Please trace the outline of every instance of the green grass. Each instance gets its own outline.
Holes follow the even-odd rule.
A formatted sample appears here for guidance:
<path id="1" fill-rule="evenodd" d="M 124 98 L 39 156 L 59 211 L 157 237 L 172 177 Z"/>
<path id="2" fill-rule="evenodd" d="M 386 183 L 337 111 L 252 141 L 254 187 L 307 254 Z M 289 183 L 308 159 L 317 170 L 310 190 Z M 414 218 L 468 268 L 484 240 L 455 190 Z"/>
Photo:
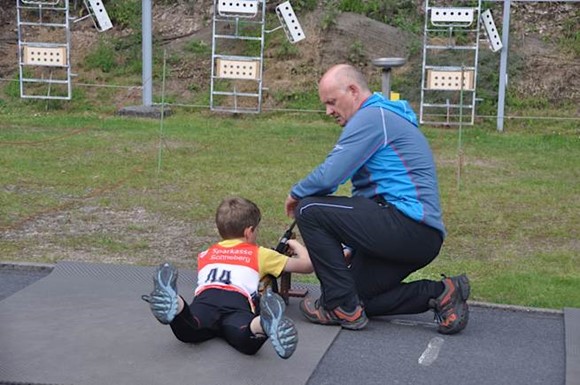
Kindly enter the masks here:
<path id="1" fill-rule="evenodd" d="M 6 234 L 49 213 L 81 209 L 86 206 L 99 206 L 114 210 L 130 210 L 138 207 L 160 216 L 193 223 L 206 223 L 193 232 L 201 238 L 216 237 L 211 226 L 216 205 L 225 195 L 238 194 L 253 200 L 260 205 L 264 217 L 259 240 L 262 245 L 273 245 L 290 221 L 283 213 L 283 203 L 291 185 L 305 175 L 325 157 L 340 133 L 340 127 L 318 114 L 262 114 L 258 116 L 233 116 L 179 110 L 164 121 L 162 133 L 159 121 L 105 116 L 87 113 L 39 112 L 27 104 L 22 111 L 0 110 L 0 234 Z M 414 274 L 411 278 L 438 278 L 440 273 L 453 274 L 467 271 L 473 283 L 473 299 L 500 303 L 553 308 L 580 307 L 580 218 L 580 195 L 578 189 L 580 178 L 580 132 L 576 121 L 508 121 L 506 132 L 498 134 L 491 122 L 463 128 L 461 177 L 458 181 L 458 132 L 454 129 L 423 127 L 433 149 L 438 168 L 443 209 L 448 235 L 440 255 L 433 264 Z M 60 235 L 61 246 L 74 250 L 80 244 L 117 253 L 137 253 L 150 247 L 137 237 L 130 242 L 110 234 L 75 236 Z M 25 260 L 26 241 L 0 236 L 0 252 L 3 260 Z M 126 227 L 127 233 L 147 232 L 136 223 Z M 339 191 L 347 193 L 347 185 Z"/>

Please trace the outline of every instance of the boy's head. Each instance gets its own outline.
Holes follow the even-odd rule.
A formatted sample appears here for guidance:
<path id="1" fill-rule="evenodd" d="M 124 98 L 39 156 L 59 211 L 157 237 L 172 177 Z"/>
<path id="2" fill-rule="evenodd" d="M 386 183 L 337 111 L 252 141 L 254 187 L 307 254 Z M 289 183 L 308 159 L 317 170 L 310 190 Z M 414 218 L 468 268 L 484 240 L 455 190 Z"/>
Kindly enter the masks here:
<path id="1" fill-rule="evenodd" d="M 247 228 L 251 227 L 254 233 L 261 219 L 261 214 L 259 209 L 256 204 L 244 198 L 238 197 L 228 197 L 221 202 L 216 212 L 216 223 L 220 236 L 224 239 L 244 238 L 244 232 Z"/>

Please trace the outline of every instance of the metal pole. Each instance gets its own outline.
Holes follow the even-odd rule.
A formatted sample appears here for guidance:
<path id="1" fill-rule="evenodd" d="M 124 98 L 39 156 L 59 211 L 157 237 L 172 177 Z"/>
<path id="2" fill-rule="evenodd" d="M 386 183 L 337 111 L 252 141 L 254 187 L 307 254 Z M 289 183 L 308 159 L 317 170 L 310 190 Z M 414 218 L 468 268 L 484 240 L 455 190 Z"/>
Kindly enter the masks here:
<path id="1" fill-rule="evenodd" d="M 383 68 L 382 73 L 382 90 L 383 96 L 389 100 L 390 100 L 390 89 L 391 91 L 390 82 L 390 77 L 391 69 L 389 68 Z"/>
<path id="2" fill-rule="evenodd" d="M 499 82 L 498 99 L 497 122 L 497 131 L 503 132 L 504 115 L 505 107 L 505 96 L 507 81 L 507 65 L 509 41 L 509 32 L 510 16 L 511 0 L 504 0 L 503 18 L 502 37 L 503 48 L 501 52 Z"/>
<path id="3" fill-rule="evenodd" d="M 152 9 L 151 0 L 142 0 L 142 68 L 143 98 L 143 106 L 152 106 Z"/>

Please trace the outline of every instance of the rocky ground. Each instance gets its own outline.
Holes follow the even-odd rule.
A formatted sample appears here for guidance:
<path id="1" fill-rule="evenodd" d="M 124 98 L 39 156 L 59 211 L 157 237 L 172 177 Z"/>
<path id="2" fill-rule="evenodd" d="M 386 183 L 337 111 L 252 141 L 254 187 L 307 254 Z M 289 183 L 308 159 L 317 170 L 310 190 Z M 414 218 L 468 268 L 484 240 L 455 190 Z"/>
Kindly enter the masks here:
<path id="1" fill-rule="evenodd" d="M 333 15 L 333 24 L 328 28 L 329 10 L 321 6 L 312 12 L 300 15 L 300 21 L 308 39 L 295 45 L 298 53 L 280 59 L 270 52 L 265 53 L 264 85 L 271 90 L 288 92 L 314 88 L 322 70 L 335 63 L 350 61 L 355 63 L 371 78 L 379 81 L 380 71 L 371 64 L 372 59 L 378 57 L 410 57 L 409 63 L 404 67 L 394 71 L 397 76 L 420 71 L 421 62 L 420 51 L 411 52 L 408 35 L 399 29 L 356 14 L 346 13 Z M 543 97 L 553 102 L 560 100 L 580 101 L 580 58 L 562 50 L 557 41 L 564 33 L 580 25 L 580 3 L 514 2 L 512 6 L 510 45 L 510 62 L 518 66 L 519 70 L 514 79 L 510 79 L 510 86 L 522 95 Z M 211 44 L 212 0 L 200 0 L 195 2 L 184 1 L 171 5 L 155 5 L 153 9 L 154 37 L 163 42 L 169 56 L 183 49 L 184 45 L 193 39 Z M 0 78 L 13 78 L 17 71 L 17 43 L 15 6 L 13 0 L 0 0 L 0 59 Z M 196 88 L 203 89 L 209 84 L 210 63 L 201 59 L 199 61 L 183 60 L 172 63 L 171 74 L 166 85 L 168 93 L 184 99 L 192 97 L 187 85 L 196 84 Z M 82 63 L 83 59 L 99 40 L 99 34 L 88 19 L 73 25 L 73 63 Z M 140 32 L 117 28 L 106 32 L 110 36 L 121 36 Z M 501 30 L 501 6 L 493 13 L 497 26 Z M 73 15 L 83 15 L 81 2 L 71 2 L 71 6 L 78 3 Z M 423 0 L 417 0 L 417 12 L 422 13 Z M 78 67 L 79 74 L 86 79 L 91 76 Z M 271 107 L 275 107 L 273 99 L 267 99 Z M 123 98 L 139 97 L 130 93 Z"/>

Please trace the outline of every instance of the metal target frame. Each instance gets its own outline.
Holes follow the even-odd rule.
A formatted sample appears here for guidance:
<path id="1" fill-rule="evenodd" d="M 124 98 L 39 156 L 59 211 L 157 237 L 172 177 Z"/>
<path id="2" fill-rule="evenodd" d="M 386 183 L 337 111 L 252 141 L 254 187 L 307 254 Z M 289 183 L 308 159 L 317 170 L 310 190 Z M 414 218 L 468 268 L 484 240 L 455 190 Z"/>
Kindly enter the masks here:
<path id="1" fill-rule="evenodd" d="M 425 18 L 423 42 L 420 119 L 420 123 L 449 126 L 467 124 L 473 125 L 475 120 L 476 92 L 479 53 L 481 12 L 482 0 L 473 1 L 478 5 L 469 7 L 453 7 L 436 0 L 425 0 Z M 470 119 L 464 123 L 464 113 Z"/>
<path id="2" fill-rule="evenodd" d="M 19 62 L 20 96 L 25 99 L 59 99 L 70 100 L 72 95 L 70 55 L 71 45 L 70 20 L 69 0 L 51 0 L 47 1 L 35 0 L 17 0 L 18 58 Z M 49 42 L 36 41 L 37 37 L 29 32 L 36 29 L 41 30 L 52 30 L 54 39 Z"/>
<path id="3" fill-rule="evenodd" d="M 86 17 L 75 19 L 71 17 L 69 0 L 16 0 L 17 20 L 19 76 L 20 97 L 24 99 L 42 99 L 71 100 L 72 96 L 71 33 L 72 24 L 88 17 L 92 19 L 98 31 L 103 32 L 113 27 L 101 0 L 82 0 L 89 13 Z M 50 41 L 40 41 L 41 32 L 45 32 L 44 36 L 50 36 Z"/>
<path id="4" fill-rule="evenodd" d="M 271 30 L 266 30 L 266 0 L 214 0 L 214 7 L 212 29 L 212 55 L 210 89 L 210 109 L 214 111 L 236 113 L 260 113 L 262 108 L 263 86 L 264 51 L 265 35 L 279 29 L 284 29 L 288 41 L 293 44 L 305 39 L 306 37 L 289 1 L 283 2 L 276 7 L 276 14 L 281 25 Z M 235 48 L 247 42 L 257 42 L 260 46 L 258 55 L 245 55 Z M 247 32 L 252 29 L 259 31 L 256 33 Z"/>

